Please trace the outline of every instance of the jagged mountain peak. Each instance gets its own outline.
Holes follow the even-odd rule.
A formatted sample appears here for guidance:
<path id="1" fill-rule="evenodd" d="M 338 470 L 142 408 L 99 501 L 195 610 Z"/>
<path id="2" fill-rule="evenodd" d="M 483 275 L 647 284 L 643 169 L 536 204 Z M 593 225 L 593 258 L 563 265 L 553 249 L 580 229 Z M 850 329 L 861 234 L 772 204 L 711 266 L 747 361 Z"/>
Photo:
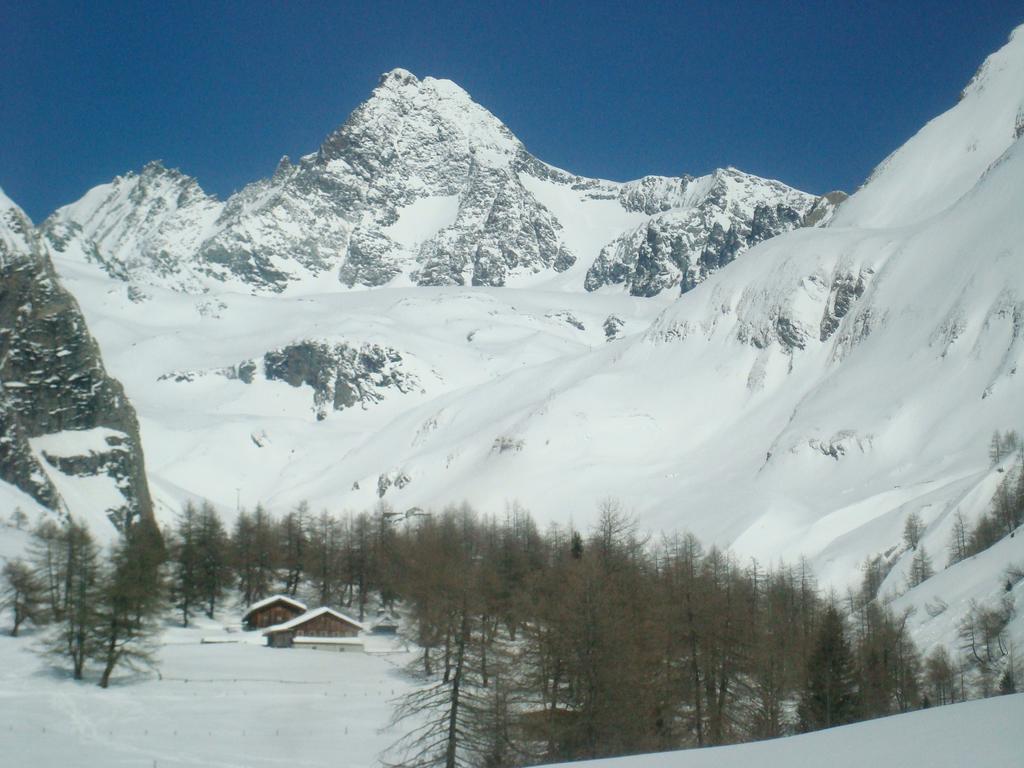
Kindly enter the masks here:
<path id="1" fill-rule="evenodd" d="M 5 251 L 8 255 L 30 251 L 30 242 L 32 235 L 33 225 L 27 214 L 0 189 L 0 255 Z"/>
<path id="2" fill-rule="evenodd" d="M 100 208 L 109 208 L 114 200 L 126 198 L 136 205 L 156 205 L 178 207 L 199 201 L 208 202 L 215 201 L 215 197 L 206 193 L 195 178 L 184 173 L 176 168 L 169 168 L 158 159 L 146 163 L 140 171 L 129 171 L 114 178 L 111 182 L 95 187 L 79 200 L 58 209 L 50 218 L 57 220 L 80 220 Z"/>
<path id="3" fill-rule="evenodd" d="M 122 185 L 133 184 L 140 191 L 136 194 L 159 190 L 164 191 L 175 191 L 185 196 L 180 202 L 198 199 L 209 200 L 215 200 L 217 196 L 204 192 L 197 179 L 183 172 L 177 168 L 167 166 L 160 160 L 154 160 L 149 162 L 137 173 L 130 172 L 117 179 Z"/>
<path id="4" fill-rule="evenodd" d="M 366 154 L 385 152 L 382 158 L 413 173 L 425 173 L 427 182 L 443 170 L 442 165 L 456 171 L 473 163 L 508 165 L 522 150 L 522 145 L 500 120 L 473 100 L 468 93 L 452 81 L 427 77 L 421 80 L 405 69 L 395 69 L 383 75 L 368 100 L 358 107 L 340 128 L 331 133 L 320 147 L 317 158 L 325 164 L 335 160 L 347 161 L 355 170 L 383 170 L 378 166 L 370 165 Z"/>
<path id="5" fill-rule="evenodd" d="M 420 81 L 413 73 L 403 68 L 395 68 L 387 72 L 381 74 L 378 83 L 378 87 L 393 87 L 405 85 L 419 85 Z"/>
<path id="6" fill-rule="evenodd" d="M 707 175 L 673 180 L 650 177 L 624 185 L 625 204 L 652 216 L 604 246 L 586 274 L 584 288 L 593 291 L 609 285 L 623 285 L 631 295 L 652 297 L 674 287 L 685 293 L 757 243 L 800 226 L 815 203 L 814 197 L 777 181 L 762 178 L 729 167 L 717 169 Z"/>
<path id="7" fill-rule="evenodd" d="M 144 183 L 151 183 L 158 182 L 188 188 L 195 188 L 202 192 L 197 179 L 174 167 L 169 167 L 160 159 L 148 161 L 138 173 L 130 172 L 123 178 L 130 179 L 137 179 Z"/>
<path id="8" fill-rule="evenodd" d="M 7 196 L 2 187 L 0 187 L 0 210 L 5 211 L 11 208 L 17 208 L 14 202 Z"/>

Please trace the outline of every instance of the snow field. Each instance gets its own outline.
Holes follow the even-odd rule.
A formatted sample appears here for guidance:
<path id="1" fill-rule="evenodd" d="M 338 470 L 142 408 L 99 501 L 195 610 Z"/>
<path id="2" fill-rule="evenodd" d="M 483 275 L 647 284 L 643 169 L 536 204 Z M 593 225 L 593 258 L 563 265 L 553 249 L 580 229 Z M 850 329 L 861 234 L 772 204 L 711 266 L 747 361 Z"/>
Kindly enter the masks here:
<path id="1" fill-rule="evenodd" d="M 112 766 L 246 768 L 281 765 L 370 767 L 378 765 L 377 756 L 398 736 L 385 728 L 391 713 L 390 700 L 408 690 L 399 668 L 409 656 L 372 637 L 367 642 L 378 653 L 348 653 L 263 647 L 260 632 L 231 631 L 216 622 L 202 621 L 194 629 L 167 628 L 159 652 L 159 674 L 147 671 L 117 678 L 105 692 L 89 680 L 76 682 L 33 650 L 40 643 L 38 634 L 18 638 L 0 637 L 0 743 L 4 744 L 5 766 L 75 766 L 79 768 L 108 768 Z"/>

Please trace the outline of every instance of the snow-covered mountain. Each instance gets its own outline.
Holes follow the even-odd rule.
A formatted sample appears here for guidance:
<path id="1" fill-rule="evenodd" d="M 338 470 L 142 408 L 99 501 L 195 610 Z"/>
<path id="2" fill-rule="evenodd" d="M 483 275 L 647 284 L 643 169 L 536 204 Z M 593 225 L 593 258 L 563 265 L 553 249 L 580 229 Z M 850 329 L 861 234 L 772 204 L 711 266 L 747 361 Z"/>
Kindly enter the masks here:
<path id="1" fill-rule="evenodd" d="M 138 409 L 154 495 L 166 514 L 192 495 L 209 498 L 226 510 L 261 501 L 278 510 L 306 499 L 316 508 L 367 508 L 382 499 L 401 509 L 467 499 L 493 512 L 518 499 L 539 517 L 586 524 L 601 498 L 616 497 L 652 529 L 684 529 L 762 560 L 808 555 L 824 580 L 841 586 L 858 577 L 863 558 L 887 551 L 896 564 L 888 586 L 899 588 L 910 559 L 898 547 L 905 516 L 917 510 L 926 524 L 924 544 L 940 561 L 956 510 L 977 518 L 1006 466 L 990 467 L 986 447 L 993 431 L 1021 426 L 1024 414 L 1018 374 L 1024 311 L 1024 223 L 1019 214 L 1024 171 L 1024 32 L 1018 30 L 1007 45 L 988 59 L 957 103 L 890 156 L 851 199 L 835 193 L 819 199 L 729 168 L 700 178 L 650 177 L 626 184 L 580 178 L 541 163 L 496 119 L 453 84 L 395 70 L 317 151 L 221 203 L 204 194 L 194 180 L 156 164 L 97 188 L 44 223 L 39 230 L 63 281 L 77 297 L 108 362 Z M 959 579 L 979 596 L 1001 566 L 988 564 Z"/>
<path id="2" fill-rule="evenodd" d="M 45 508 L 82 517 L 103 529 L 108 521 L 118 528 L 139 517 L 151 518 L 152 510 L 135 414 L 120 385 L 106 373 L 100 354 L 75 301 L 60 284 L 27 216 L 0 191 L 0 435 L 0 479 L 11 486 L 2 492 L 5 504 Z"/>
<path id="3" fill-rule="evenodd" d="M 83 303 L 136 402 L 142 405 L 151 476 L 168 508 L 194 493 L 233 507 L 230 499 L 287 503 L 308 495 L 315 504 L 368 504 L 413 482 L 400 462 L 338 473 L 325 485 L 322 462 L 337 465 L 338 459 L 415 407 L 542 363 L 572 358 L 621 335 L 641 332 L 676 291 L 686 291 L 763 239 L 798 226 L 828 201 L 729 168 L 698 178 L 647 177 L 627 184 L 582 178 L 544 164 L 531 155 L 504 125 L 453 83 L 395 70 L 384 75 L 369 99 L 313 153 L 293 164 L 284 158 L 272 177 L 250 185 L 223 203 L 205 194 L 194 179 L 155 163 L 92 190 L 80 200 L 59 210 L 38 229 L 40 238 Z M 492 434 L 487 450 L 519 450 Z"/>
<path id="4" fill-rule="evenodd" d="M 139 297 L 147 284 L 195 293 L 208 291 L 319 293 L 336 288 L 393 285 L 535 285 L 571 271 L 558 284 L 571 288 L 592 290 L 606 284 L 625 283 L 635 295 L 653 295 L 668 288 L 688 289 L 754 243 L 797 226 L 816 200 L 784 185 L 727 169 L 699 178 L 647 178 L 623 184 L 583 178 L 555 169 L 534 158 L 503 124 L 450 81 L 416 77 L 401 69 L 385 74 L 369 99 L 313 153 L 293 164 L 285 157 L 271 178 L 253 183 L 222 204 L 202 192 L 195 180 L 155 163 L 94 189 L 77 202 L 58 211 L 42 228 L 53 250 L 98 264 L 111 276 L 137 284 Z"/>

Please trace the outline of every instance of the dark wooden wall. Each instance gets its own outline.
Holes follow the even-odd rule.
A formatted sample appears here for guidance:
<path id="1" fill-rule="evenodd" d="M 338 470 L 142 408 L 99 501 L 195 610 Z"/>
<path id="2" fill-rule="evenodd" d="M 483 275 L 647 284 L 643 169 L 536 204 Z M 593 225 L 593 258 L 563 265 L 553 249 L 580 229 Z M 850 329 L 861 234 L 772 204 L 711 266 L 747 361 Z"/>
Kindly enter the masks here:
<path id="1" fill-rule="evenodd" d="M 288 621 L 302 614 L 302 610 L 283 602 L 277 602 L 258 610 L 247 617 L 245 624 L 247 629 L 259 629 Z"/>
<path id="2" fill-rule="evenodd" d="M 349 623 L 339 619 L 329 614 L 324 614 L 302 624 L 294 629 L 297 636 L 318 637 L 353 637 L 358 634 L 359 628 Z"/>

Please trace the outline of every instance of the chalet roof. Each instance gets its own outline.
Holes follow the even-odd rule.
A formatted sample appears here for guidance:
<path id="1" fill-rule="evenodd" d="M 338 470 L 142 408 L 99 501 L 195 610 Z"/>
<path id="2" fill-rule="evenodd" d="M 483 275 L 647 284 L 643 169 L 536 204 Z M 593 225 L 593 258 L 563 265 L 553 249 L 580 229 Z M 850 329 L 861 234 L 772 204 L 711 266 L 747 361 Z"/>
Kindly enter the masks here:
<path id="1" fill-rule="evenodd" d="M 286 603 L 299 610 L 305 612 L 308 607 L 303 603 L 287 596 L 278 594 L 266 598 L 251 604 L 243 616 L 243 620 L 253 613 L 261 609 L 280 601 Z"/>
<path id="2" fill-rule="evenodd" d="M 325 606 L 305 613 L 286 622 L 272 626 L 266 629 L 263 634 L 266 635 L 293 629 L 314 619 L 325 614 L 329 614 L 335 618 L 352 625 L 362 631 L 366 631 L 367 627 L 363 623 Z"/>

